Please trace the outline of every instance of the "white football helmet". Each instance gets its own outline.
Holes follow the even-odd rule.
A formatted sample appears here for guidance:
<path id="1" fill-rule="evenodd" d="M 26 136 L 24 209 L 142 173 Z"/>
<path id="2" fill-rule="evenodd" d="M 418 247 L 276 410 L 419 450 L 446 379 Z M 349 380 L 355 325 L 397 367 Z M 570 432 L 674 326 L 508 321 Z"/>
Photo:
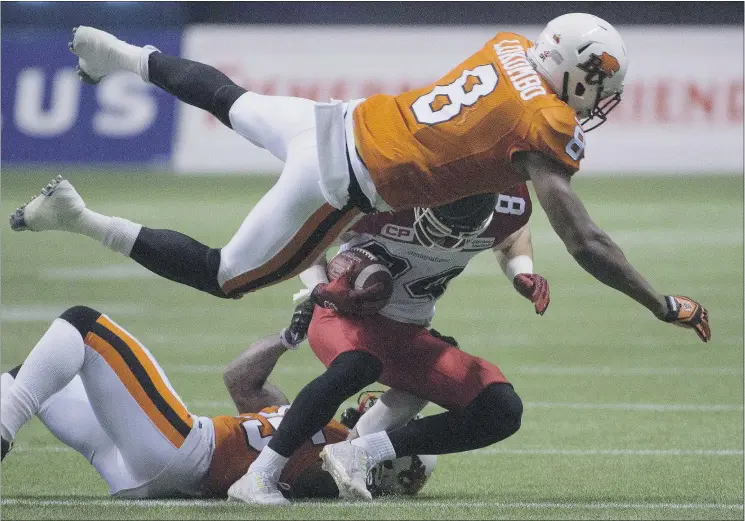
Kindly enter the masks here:
<path id="1" fill-rule="evenodd" d="M 605 122 L 608 114 L 620 103 L 623 84 L 628 65 L 628 59 L 625 45 L 620 35 L 609 23 L 598 17 L 583 13 L 570 13 L 556 18 L 549 22 L 536 41 L 534 47 L 527 50 L 527 56 L 537 71 L 547 82 L 558 96 L 572 108 L 580 119 L 585 133 Z M 583 127 L 594 118 L 601 120 L 588 128 Z"/>
<path id="2" fill-rule="evenodd" d="M 384 461 L 375 465 L 367 474 L 367 488 L 374 497 L 390 495 L 415 495 L 422 489 L 434 470 L 437 460 L 437 455 L 414 455 Z M 364 391 L 357 397 L 358 407 L 348 407 L 342 414 L 340 422 L 352 430 L 360 417 L 370 409 L 384 392 L 382 391 Z M 417 414 L 414 419 L 420 419 L 422 414 Z"/>
<path id="3" fill-rule="evenodd" d="M 386 460 L 374 466 L 367 475 L 367 488 L 374 497 L 393 495 L 416 495 L 423 487 L 435 468 L 437 455 L 417 455 L 397 458 L 393 460 Z"/>

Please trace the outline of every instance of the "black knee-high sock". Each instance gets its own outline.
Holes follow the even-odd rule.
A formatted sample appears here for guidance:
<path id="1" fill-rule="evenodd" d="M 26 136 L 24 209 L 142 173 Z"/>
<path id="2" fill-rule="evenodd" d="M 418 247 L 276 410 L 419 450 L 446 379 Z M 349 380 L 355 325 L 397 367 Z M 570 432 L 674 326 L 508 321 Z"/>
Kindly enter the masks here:
<path id="1" fill-rule="evenodd" d="M 177 97 L 184 102 L 210 112 L 228 127 L 232 128 L 228 117 L 230 108 L 233 104 L 246 90 L 236 84 L 220 71 L 208 65 L 182 58 L 170 56 L 158 52 L 154 52 L 149 55 L 148 72 L 150 82 Z"/>
<path id="2" fill-rule="evenodd" d="M 181 283 L 222 298 L 229 298 L 220 287 L 217 278 L 220 262 L 220 250 L 209 247 L 181 233 L 170 230 L 150 229 L 146 227 L 142 227 L 130 253 L 130 257 L 144 267 L 158 275 L 173 281 Z"/>
<path id="3" fill-rule="evenodd" d="M 484 447 L 506 438 L 516 432 L 520 427 L 522 411 L 522 402 L 510 384 L 491 384 L 484 389 L 465 409 L 457 413 L 452 411 L 412 421 L 404 426 L 389 432 L 388 435 L 397 457 L 409 456 L 417 454 L 445 454 L 466 451 Z"/>
<path id="4" fill-rule="evenodd" d="M 340 354 L 323 374 L 305 386 L 297 396 L 268 445 L 273 450 L 283 456 L 288 457 L 307 440 L 326 425 L 332 418 L 344 400 L 357 393 L 378 379 L 382 366 L 378 359 L 365 352 L 352 351 Z"/>

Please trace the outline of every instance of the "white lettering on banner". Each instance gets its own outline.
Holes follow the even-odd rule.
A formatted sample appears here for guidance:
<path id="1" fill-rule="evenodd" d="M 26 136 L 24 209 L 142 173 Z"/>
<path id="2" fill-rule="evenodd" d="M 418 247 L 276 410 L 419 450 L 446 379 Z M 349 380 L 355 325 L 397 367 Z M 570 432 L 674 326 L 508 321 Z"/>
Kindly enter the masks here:
<path id="1" fill-rule="evenodd" d="M 45 92 L 47 80 L 44 70 L 32 66 L 21 71 L 17 77 L 14 113 L 14 121 L 19 131 L 29 136 L 40 137 L 55 137 L 70 131 L 78 121 L 82 86 L 73 67 L 56 70 L 49 83 L 49 93 Z M 92 125 L 95 133 L 104 137 L 125 138 L 142 133 L 152 126 L 157 116 L 157 107 L 152 86 L 145 84 L 135 75 L 123 73 L 112 75 L 89 92 L 95 95 L 98 107 L 92 118 Z M 44 99 L 50 99 L 47 107 Z"/>
<path id="2" fill-rule="evenodd" d="M 93 128 L 97 134 L 114 137 L 127 137 L 137 135 L 143 132 L 152 125 L 157 115 L 157 108 L 155 100 L 151 92 L 147 92 L 153 87 L 146 84 L 137 76 L 131 74 L 123 73 L 110 78 L 100 84 L 96 93 L 101 109 L 93 118 Z"/>
<path id="3" fill-rule="evenodd" d="M 547 94 L 541 79 L 528 60 L 524 50 L 517 40 L 502 40 L 493 46 L 496 53 L 514 88 L 519 92 L 522 99 L 527 101 L 537 96 Z"/>
<path id="4" fill-rule="evenodd" d="M 15 123 L 20 131 L 31 136 L 48 137 L 62 134 L 70 129 L 74 125 L 77 118 L 79 103 L 79 93 L 81 85 L 74 69 L 63 69 L 56 71 L 52 80 L 51 87 L 50 104 L 48 110 L 43 108 L 45 77 L 43 69 L 37 68 L 27 68 L 20 72 L 17 78 L 15 116 Z"/>

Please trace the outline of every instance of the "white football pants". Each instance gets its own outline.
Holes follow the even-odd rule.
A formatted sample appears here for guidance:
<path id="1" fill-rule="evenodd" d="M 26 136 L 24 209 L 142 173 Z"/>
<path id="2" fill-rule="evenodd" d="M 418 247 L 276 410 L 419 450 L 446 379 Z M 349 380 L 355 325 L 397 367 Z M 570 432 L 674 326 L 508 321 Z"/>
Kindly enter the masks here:
<path id="1" fill-rule="evenodd" d="M 76 374 L 67 384 L 42 402 L 37 415 L 55 437 L 81 454 L 92 464 L 110 488 L 111 493 L 121 497 L 136 498 L 199 495 L 201 483 L 208 469 L 214 447 L 214 435 L 211 420 L 190 415 L 153 355 L 131 335 L 105 315 L 101 315 L 91 332 L 85 337 L 83 361 Z M 54 359 L 33 368 L 24 365 L 21 371 L 54 371 Z M 4 397 L 9 391 L 8 384 L 13 385 L 13 378 L 5 372 L 2 378 Z M 66 321 L 56 320 L 52 327 L 58 326 Z M 62 348 L 57 356 L 68 356 Z"/>
<path id="2" fill-rule="evenodd" d="M 258 146 L 265 148 L 285 163 L 280 178 L 251 211 L 229 243 L 221 249 L 221 258 L 217 281 L 227 294 L 237 296 L 290 278 L 305 270 L 326 250 L 337 236 L 360 216 L 360 210 L 349 205 L 339 210 L 328 203 L 321 188 L 321 176 L 317 154 L 315 102 L 306 99 L 280 96 L 268 96 L 248 92 L 239 97 L 229 111 L 231 125 L 236 132 Z"/>

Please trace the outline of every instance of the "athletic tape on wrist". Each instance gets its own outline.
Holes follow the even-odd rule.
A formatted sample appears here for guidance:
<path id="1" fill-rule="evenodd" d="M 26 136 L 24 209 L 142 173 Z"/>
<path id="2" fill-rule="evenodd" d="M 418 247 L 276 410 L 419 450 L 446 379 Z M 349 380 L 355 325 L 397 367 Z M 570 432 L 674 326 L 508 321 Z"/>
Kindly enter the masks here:
<path id="1" fill-rule="evenodd" d="M 523 255 L 519 255 L 507 261 L 505 269 L 506 274 L 510 281 L 514 279 L 516 275 L 524 273 L 533 273 L 533 261 L 529 256 Z"/>

